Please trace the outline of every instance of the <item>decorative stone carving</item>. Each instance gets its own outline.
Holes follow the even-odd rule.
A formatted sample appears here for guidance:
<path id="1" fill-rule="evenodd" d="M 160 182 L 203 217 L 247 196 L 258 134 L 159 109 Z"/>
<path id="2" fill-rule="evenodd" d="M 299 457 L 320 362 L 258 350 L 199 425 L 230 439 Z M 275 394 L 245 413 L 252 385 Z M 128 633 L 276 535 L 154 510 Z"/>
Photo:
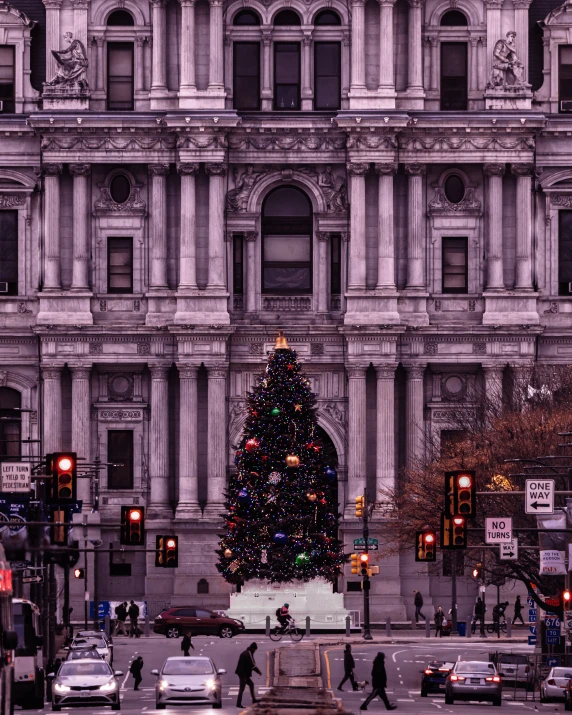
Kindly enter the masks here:
<path id="1" fill-rule="evenodd" d="M 473 346 L 473 354 L 478 355 L 486 355 L 487 353 L 487 346 L 486 342 L 474 342 L 472 348 Z"/>
<path id="2" fill-rule="evenodd" d="M 105 420 L 110 421 L 142 421 L 143 417 L 142 410 L 113 410 L 103 409 L 99 411 L 99 419 L 103 421 Z"/>
<path id="3" fill-rule="evenodd" d="M 52 50 L 51 53 L 55 59 L 58 65 L 56 76 L 46 83 L 45 86 L 59 86 L 80 93 L 89 89 L 87 77 L 88 60 L 85 47 L 80 40 L 73 40 L 73 36 L 71 32 L 66 32 L 64 35 L 65 42 L 69 43 L 69 47 L 61 50 Z"/>
<path id="4" fill-rule="evenodd" d="M 27 304 L 24 302 L 19 302 L 18 305 L 18 313 L 21 314 L 30 314 L 34 311 L 32 311 L 27 308 Z"/>
<path id="5" fill-rule="evenodd" d="M 6 209 L 24 205 L 26 200 L 26 193 L 17 192 L 19 193 L 7 194 L 0 194 L 0 209 Z"/>
<path id="6" fill-rule="evenodd" d="M 505 172 L 505 165 L 500 163 L 484 163 L 483 168 L 484 174 L 490 176 L 503 176 Z"/>
<path id="7" fill-rule="evenodd" d="M 218 148 L 227 149 L 227 140 L 225 136 L 218 134 L 198 136 L 190 136 L 186 134 L 176 138 L 176 148 L 181 149 L 181 148 L 202 149 L 212 148 L 213 149 Z"/>
<path id="8" fill-rule="evenodd" d="M 250 354 L 253 355 L 262 355 L 263 353 L 263 344 L 261 343 L 251 343 L 249 349 Z"/>
<path id="9" fill-rule="evenodd" d="M 344 136 L 321 137 L 315 136 L 296 136 L 284 135 L 262 136 L 239 135 L 230 137 L 229 142 L 230 148 L 234 150 L 246 150 L 253 149 L 267 151 L 285 151 L 289 152 L 294 151 L 309 151 L 313 152 L 320 151 L 340 151 L 345 149 L 346 145 L 346 140 Z"/>
<path id="10" fill-rule="evenodd" d="M 498 136 L 476 137 L 426 136 L 417 134 L 413 136 L 400 136 L 400 148 L 406 150 L 435 150 L 472 151 L 479 152 L 487 150 L 493 151 L 501 149 L 512 150 L 527 150 L 534 149 L 535 145 L 534 138 L 530 136 L 520 137 L 502 137 Z"/>
<path id="11" fill-rule="evenodd" d="M 517 56 L 515 40 L 516 36 L 516 32 L 511 30 L 506 35 L 506 40 L 500 39 L 496 42 L 493 52 L 493 65 L 490 78 L 486 88 L 487 90 L 499 87 L 503 88 L 510 87 L 525 87 L 524 70 L 524 66 Z"/>
<path id="12" fill-rule="evenodd" d="M 398 169 L 398 163 L 376 163 L 374 166 L 376 174 L 380 176 L 393 176 L 397 173 Z"/>
<path id="13" fill-rule="evenodd" d="M 411 163 L 409 164 L 405 164 L 404 168 L 406 175 L 417 176 L 425 175 L 427 168 L 426 164 L 418 163 Z"/>
<path id="14" fill-rule="evenodd" d="M 558 314 L 559 310 L 559 305 L 557 301 L 554 301 L 550 302 L 549 307 L 543 312 L 546 314 Z"/>
<path id="15" fill-rule="evenodd" d="M 100 312 L 106 312 L 107 310 L 107 301 L 105 300 L 100 300 L 99 303 L 100 308 Z"/>
<path id="16" fill-rule="evenodd" d="M 72 176 L 89 176 L 91 172 L 91 164 L 87 163 L 80 163 L 76 164 L 68 164 L 69 171 Z"/>
<path id="17" fill-rule="evenodd" d="M 465 396 L 467 386 L 465 377 L 458 374 L 450 374 L 446 375 L 443 375 L 441 379 L 441 390 L 443 395 L 447 400 L 454 401 L 462 400 Z"/>
<path id="18" fill-rule="evenodd" d="M 169 173 L 169 163 L 158 163 L 156 164 L 148 164 L 148 173 L 152 176 L 167 176 Z"/>
<path id="19" fill-rule="evenodd" d="M 350 176 L 365 176 L 369 171 L 369 163 L 356 163 L 348 162 L 347 165 L 347 170 Z"/>
<path id="20" fill-rule="evenodd" d="M 320 411 L 326 414 L 334 421 L 343 426 L 345 426 L 346 420 L 345 404 L 338 402 L 333 401 L 320 404 Z"/>
<path id="21" fill-rule="evenodd" d="M 0 370 L 0 386 L 5 387 L 7 383 L 7 379 L 8 373 L 6 370 Z"/>
<path id="22" fill-rule="evenodd" d="M 63 169 L 63 164 L 59 163 L 50 163 L 42 165 L 41 170 L 44 176 L 58 176 L 62 173 Z"/>
<path id="23" fill-rule="evenodd" d="M 205 170 L 208 176 L 225 176 L 227 172 L 227 168 L 226 164 L 222 163 L 205 163 Z"/>
<path id="24" fill-rule="evenodd" d="M 89 354 L 92 355 L 102 355 L 103 353 L 103 343 L 99 342 L 90 342 L 89 345 Z"/>
<path id="25" fill-rule="evenodd" d="M 324 354 L 324 347 L 323 343 L 311 343 L 310 348 L 311 346 L 311 354 L 316 356 L 320 356 Z"/>
<path id="26" fill-rule="evenodd" d="M 511 164 L 511 174 L 518 176 L 533 176 L 535 172 L 535 168 L 534 164 L 530 163 L 523 163 L 521 164 Z"/>
<path id="27" fill-rule="evenodd" d="M 258 238 L 258 232 L 256 231 L 249 231 L 244 234 L 244 239 L 249 242 L 255 242 Z"/>
<path id="28" fill-rule="evenodd" d="M 241 212 L 247 211 L 248 200 L 253 189 L 258 180 L 266 173 L 262 171 L 255 171 L 253 165 L 249 164 L 241 174 L 236 166 L 233 173 L 234 177 L 235 188 L 227 192 L 227 209 L 230 211 L 236 211 Z"/>
<path id="29" fill-rule="evenodd" d="M 550 194 L 550 201 L 553 206 L 559 206 L 565 208 L 572 208 L 572 194 Z"/>
<path id="30" fill-rule="evenodd" d="M 470 188 L 466 189 L 465 194 L 461 202 L 457 203 L 450 202 L 446 197 L 443 187 L 439 186 L 435 188 L 435 196 L 429 203 L 429 213 L 434 214 L 457 213 L 480 214 L 481 210 L 481 204 L 474 196 L 474 189 Z"/>
<path id="31" fill-rule="evenodd" d="M 199 171 L 199 167 L 200 167 L 199 163 L 178 163 L 177 166 L 177 172 L 181 175 L 190 175 L 195 176 Z"/>
<path id="32" fill-rule="evenodd" d="M 95 214 L 99 215 L 111 213 L 121 213 L 135 215 L 145 215 L 146 211 L 146 205 L 140 196 L 140 192 L 141 186 L 131 184 L 131 192 L 129 198 L 123 203 L 116 203 L 111 196 L 108 183 L 103 185 L 99 185 L 100 193 L 100 198 L 94 203 Z"/>
<path id="33" fill-rule="evenodd" d="M 113 374 L 109 374 L 107 380 L 107 385 L 110 401 L 127 401 L 133 399 L 133 379 L 132 375 L 121 373 L 117 373 Z"/>
<path id="34" fill-rule="evenodd" d="M 75 135 L 43 135 L 41 145 L 43 151 L 73 150 L 80 151 L 84 150 L 91 151 L 96 150 L 113 151 L 133 151 L 139 154 L 141 151 L 158 150 L 171 150 L 175 148 L 176 137 L 167 134 L 155 135 L 151 134 L 122 136 L 87 136 L 79 134 Z"/>
<path id="35" fill-rule="evenodd" d="M 424 354 L 429 355 L 436 355 L 438 351 L 438 346 L 436 342 L 425 342 L 424 345 Z"/>
<path id="36" fill-rule="evenodd" d="M 345 212 L 348 206 L 347 197 L 347 189 L 345 180 L 342 176 L 335 177 L 331 166 L 327 165 L 324 172 L 318 175 L 317 183 L 321 189 L 326 201 L 327 209 L 328 213 L 336 213 Z"/>
<path id="37" fill-rule="evenodd" d="M 393 134 L 387 134 L 350 134 L 347 140 L 346 149 L 393 149 L 397 148 L 398 142 L 396 136 Z"/>

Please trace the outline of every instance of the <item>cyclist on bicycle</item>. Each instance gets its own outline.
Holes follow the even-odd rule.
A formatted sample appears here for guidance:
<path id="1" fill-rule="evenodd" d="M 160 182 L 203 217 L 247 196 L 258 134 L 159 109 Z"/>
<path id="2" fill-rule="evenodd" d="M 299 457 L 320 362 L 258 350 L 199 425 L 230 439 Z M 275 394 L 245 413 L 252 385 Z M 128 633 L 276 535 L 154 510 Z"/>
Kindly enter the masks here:
<path id="1" fill-rule="evenodd" d="M 498 630 L 501 618 L 505 618 L 505 613 L 506 609 L 510 602 L 501 602 L 494 606 L 492 613 L 493 619 L 494 631 Z"/>
<path id="2" fill-rule="evenodd" d="M 281 632 L 284 633 L 289 623 L 293 621 L 293 620 L 289 613 L 289 604 L 285 603 L 281 608 L 277 609 L 276 614 L 277 619 L 281 626 Z"/>

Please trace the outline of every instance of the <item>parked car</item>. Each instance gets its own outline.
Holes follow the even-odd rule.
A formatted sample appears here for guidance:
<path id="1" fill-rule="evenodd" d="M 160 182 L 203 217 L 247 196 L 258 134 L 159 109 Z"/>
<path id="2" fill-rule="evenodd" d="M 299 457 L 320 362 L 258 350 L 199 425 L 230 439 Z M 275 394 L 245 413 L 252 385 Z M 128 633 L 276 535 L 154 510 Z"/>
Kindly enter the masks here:
<path id="1" fill-rule="evenodd" d="M 491 701 L 496 706 L 502 706 L 502 683 L 501 678 L 494 663 L 483 661 L 457 661 L 447 677 L 445 693 L 445 704 L 451 705 L 457 700 Z"/>
<path id="2" fill-rule="evenodd" d="M 113 652 L 106 639 L 98 635 L 99 636 L 81 637 L 75 637 L 69 647 L 69 651 L 78 650 L 84 650 L 92 647 L 96 649 L 99 655 L 111 665 L 113 661 Z"/>
<path id="3" fill-rule="evenodd" d="M 565 697 L 565 702 L 564 709 L 567 711 L 572 711 L 572 679 L 568 681 L 568 682 L 564 691 Z"/>
<path id="4" fill-rule="evenodd" d="M 503 678 L 503 682 L 510 681 L 517 684 L 521 683 L 525 685 L 528 692 L 534 690 L 535 672 L 534 665 L 528 655 L 524 654 L 500 653 L 496 664 L 499 671 L 499 675 Z M 491 658 L 491 662 L 495 662 L 495 658 Z"/>
<path id="5" fill-rule="evenodd" d="M 211 658 L 207 657 L 179 657 L 168 657 L 160 670 L 152 670 L 151 673 L 158 676 L 156 684 L 156 709 L 165 709 L 168 704 L 178 704 L 182 703 L 191 704 L 210 704 L 215 709 L 220 709 L 222 704 L 220 675 L 226 674 L 226 670 L 221 669 L 217 670 Z"/>
<path id="6" fill-rule="evenodd" d="M 553 667 L 541 684 L 540 689 L 540 698 L 541 702 L 560 701 L 565 701 L 565 691 L 569 681 L 572 677 L 572 668 L 562 667 Z"/>
<path id="7" fill-rule="evenodd" d="M 446 679 L 454 664 L 441 661 L 433 661 L 428 664 L 426 668 L 422 671 L 421 689 L 420 693 L 421 697 L 427 697 L 428 694 L 434 692 L 445 692 L 445 687 Z"/>
<path id="8" fill-rule="evenodd" d="M 52 711 L 60 711 L 62 707 L 84 705 L 110 706 L 114 710 L 120 710 L 120 684 L 116 678 L 124 674 L 120 671 L 113 671 L 107 662 L 100 659 L 83 659 L 72 661 L 64 661 L 56 674 L 52 673 L 48 674 L 48 678 L 52 679 Z"/>
<path id="9" fill-rule="evenodd" d="M 186 632 L 193 636 L 202 635 L 217 635 L 223 638 L 230 638 L 246 630 L 242 621 L 222 616 L 201 607 L 182 606 L 167 609 L 155 618 L 153 629 L 155 633 L 163 634 L 168 638 L 177 638 Z"/>
<path id="10" fill-rule="evenodd" d="M 88 659 L 103 660 L 99 654 L 95 646 L 92 646 L 84 648 L 77 648 L 69 649 L 66 660 L 69 661 L 73 660 Z"/>
<path id="11" fill-rule="evenodd" d="M 113 645 L 113 640 L 111 636 L 107 634 L 104 630 L 80 630 L 75 633 L 75 638 L 79 638 L 81 637 L 85 638 L 90 637 L 100 637 L 104 638 L 111 648 Z"/>

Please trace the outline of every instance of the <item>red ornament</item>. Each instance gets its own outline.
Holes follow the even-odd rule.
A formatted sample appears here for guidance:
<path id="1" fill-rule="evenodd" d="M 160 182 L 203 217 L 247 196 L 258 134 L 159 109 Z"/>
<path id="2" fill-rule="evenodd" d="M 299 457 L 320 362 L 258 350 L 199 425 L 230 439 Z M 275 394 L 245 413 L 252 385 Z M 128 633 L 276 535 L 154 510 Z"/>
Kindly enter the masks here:
<path id="1" fill-rule="evenodd" d="M 253 410 L 251 414 L 256 417 L 258 417 L 258 412 L 255 410 Z"/>
<path id="2" fill-rule="evenodd" d="M 327 504 L 327 500 L 325 499 L 320 499 L 319 502 L 321 505 L 325 505 Z"/>
<path id="3" fill-rule="evenodd" d="M 247 452 L 251 453 L 259 449 L 260 445 L 258 438 L 252 438 L 246 441 L 245 448 Z"/>
<path id="4" fill-rule="evenodd" d="M 312 442 L 305 444 L 306 449 L 310 449 L 309 450 L 314 448 L 314 444 Z"/>
<path id="5" fill-rule="evenodd" d="M 287 367 L 288 370 L 292 370 L 294 369 L 294 365 L 292 364 L 288 364 Z"/>
<path id="6" fill-rule="evenodd" d="M 266 461 L 268 460 L 268 456 L 267 455 L 263 455 L 261 458 L 262 461 Z"/>
<path id="7" fill-rule="evenodd" d="M 321 446 L 316 444 L 312 446 L 314 447 L 313 448 L 316 453 L 320 452 Z"/>

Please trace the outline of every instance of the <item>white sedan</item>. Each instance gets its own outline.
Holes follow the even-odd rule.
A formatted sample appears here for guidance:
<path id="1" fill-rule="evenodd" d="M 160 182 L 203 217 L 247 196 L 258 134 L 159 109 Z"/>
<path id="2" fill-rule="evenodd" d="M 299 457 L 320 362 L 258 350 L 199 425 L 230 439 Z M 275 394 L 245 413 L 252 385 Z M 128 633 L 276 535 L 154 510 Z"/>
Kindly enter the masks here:
<path id="1" fill-rule="evenodd" d="M 69 649 L 71 651 L 78 649 L 84 649 L 95 648 L 100 657 L 110 665 L 112 665 L 113 659 L 112 650 L 104 637 L 98 636 L 89 636 L 87 637 L 76 637 L 72 642 Z"/>
<path id="2" fill-rule="evenodd" d="M 540 698 L 541 702 L 547 702 L 555 700 L 565 701 L 565 689 L 568 682 L 572 677 L 572 668 L 562 667 L 553 667 L 550 671 L 547 676 L 542 682 L 540 688 Z"/>

